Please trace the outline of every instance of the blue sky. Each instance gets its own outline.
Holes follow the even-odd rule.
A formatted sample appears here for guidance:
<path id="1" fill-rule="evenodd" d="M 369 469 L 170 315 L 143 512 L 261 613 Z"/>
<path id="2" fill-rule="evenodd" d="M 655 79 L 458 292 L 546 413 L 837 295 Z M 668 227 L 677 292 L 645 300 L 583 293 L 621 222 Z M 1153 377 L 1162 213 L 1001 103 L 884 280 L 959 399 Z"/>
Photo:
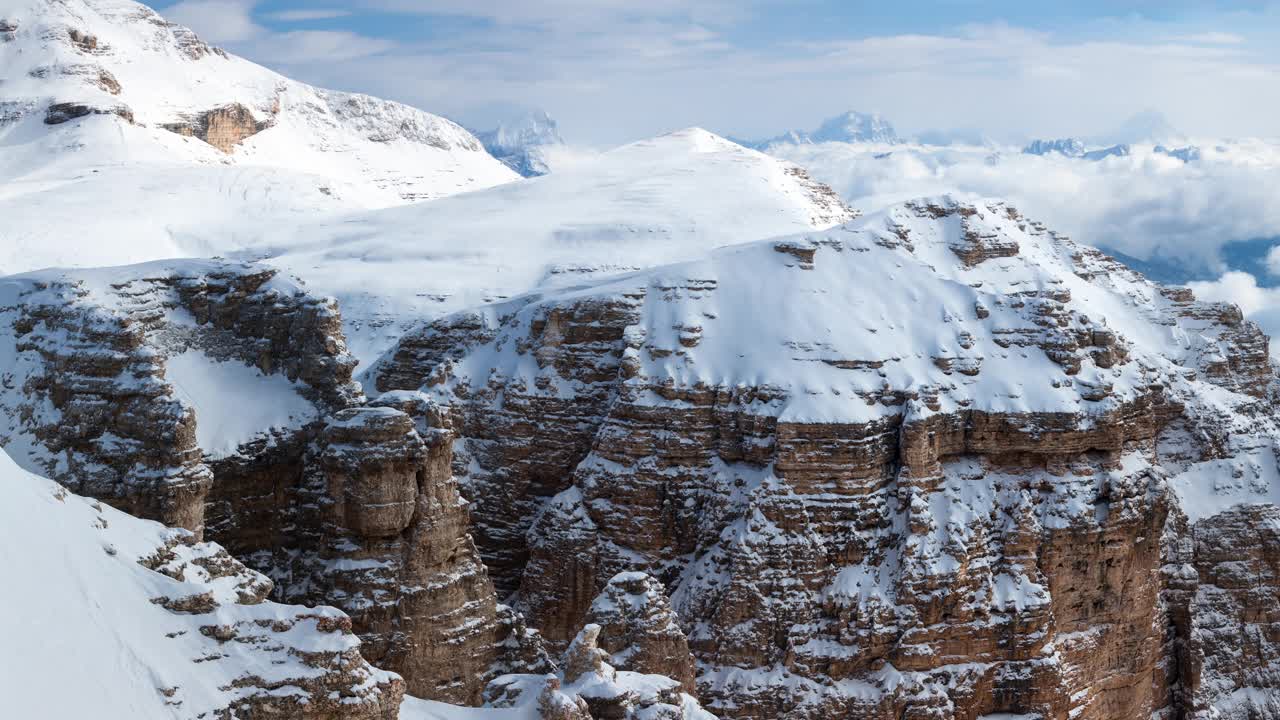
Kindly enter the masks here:
<path id="1" fill-rule="evenodd" d="M 1275 135 L 1280 109 L 1280 6 L 1271 2 L 1101 1 L 1066 2 L 940 1 L 721 0 L 360 0 L 343 4 L 289 0 L 184 0 L 156 8 L 230 50 L 308 82 L 399 99 L 480 128 L 519 108 L 542 107 L 558 118 L 569 139 L 591 144 L 613 144 L 696 123 L 725 134 L 759 136 L 816 125 L 822 118 L 848 109 L 881 112 L 907 132 L 974 127 L 999 138 L 1101 133 L 1141 110 L 1157 109 L 1184 131 L 1200 135 Z"/>

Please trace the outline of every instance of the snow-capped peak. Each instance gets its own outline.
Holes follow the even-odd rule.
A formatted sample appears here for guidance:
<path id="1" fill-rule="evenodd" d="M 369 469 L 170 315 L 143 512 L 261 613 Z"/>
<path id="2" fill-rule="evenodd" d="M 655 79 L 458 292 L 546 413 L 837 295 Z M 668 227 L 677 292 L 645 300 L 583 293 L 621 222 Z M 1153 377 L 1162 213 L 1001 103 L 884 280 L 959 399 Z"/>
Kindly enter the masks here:
<path id="1" fill-rule="evenodd" d="M 1187 136 L 1171 124 L 1164 114 L 1154 110 L 1146 110 L 1129 117 L 1118 129 L 1099 139 L 1104 144 L 1158 144 L 1175 145 L 1187 142 Z"/>
<path id="2" fill-rule="evenodd" d="M 782 134 L 768 139 L 755 141 L 737 141 L 746 146 L 761 150 L 780 145 L 802 145 L 833 142 L 846 143 L 869 143 L 894 144 L 900 141 L 891 123 L 878 113 L 864 113 L 853 111 L 847 111 L 822 122 L 818 128 L 812 131 L 790 130 Z"/>
<path id="3" fill-rule="evenodd" d="M 544 110 L 527 111 L 518 116 L 502 122 L 493 130 L 477 134 L 488 149 L 496 154 L 500 152 L 508 153 L 535 146 L 563 144 L 563 140 L 559 134 L 557 122 Z"/>
<path id="4" fill-rule="evenodd" d="M 486 150 L 513 170 L 526 177 L 539 176 L 550 171 L 542 152 L 544 147 L 565 145 L 555 120 L 543 110 L 529 111 L 501 123 L 493 130 L 476 133 Z"/>

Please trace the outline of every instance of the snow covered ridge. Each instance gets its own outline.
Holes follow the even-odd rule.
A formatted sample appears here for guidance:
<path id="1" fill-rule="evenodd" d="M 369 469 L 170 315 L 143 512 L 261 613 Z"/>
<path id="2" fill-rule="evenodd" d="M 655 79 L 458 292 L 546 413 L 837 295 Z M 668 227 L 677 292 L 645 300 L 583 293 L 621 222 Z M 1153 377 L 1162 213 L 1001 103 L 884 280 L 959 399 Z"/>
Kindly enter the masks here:
<path id="1" fill-rule="evenodd" d="M 1252 610 L 1280 596 L 1270 577 L 1280 546 L 1266 539 L 1236 577 L 1213 545 L 1231 532 L 1238 543 L 1269 526 L 1280 491 L 1276 378 L 1264 335 L 1231 305 L 1199 302 L 1185 289 L 1160 287 L 997 202 L 939 197 L 911 201 L 831 230 L 723 248 L 697 260 L 519 297 L 438 320 L 406 336 L 368 375 L 379 391 L 419 389 L 453 408 L 477 544 L 497 583 L 552 644 L 568 642 L 594 608 L 564 588 L 602 587 L 619 572 L 641 571 L 662 579 L 695 658 L 698 696 L 709 710 L 728 717 L 794 717 L 1022 714 L 1098 719 L 1195 710 L 1242 718 L 1280 688 L 1270 641 L 1242 668 L 1226 645 L 1193 644 L 1192 637 L 1245 637 L 1259 628 Z M 1178 673 L 1190 664 L 1213 669 L 1197 676 Z"/>
<path id="2" fill-rule="evenodd" d="M 545 292 L 470 311 L 419 330 L 413 338 L 428 338 L 454 323 L 479 323 L 494 334 L 493 349 L 470 355 L 451 374 L 484 383 L 491 365 L 512 382 L 531 382 L 541 368 L 515 341 L 561 308 L 631 297 L 642 324 L 627 332 L 627 373 L 673 383 L 675 387 L 733 387 L 745 381 L 783 392 L 772 408 L 781 419 L 801 422 L 864 421 L 904 411 L 901 403 L 881 403 L 886 393 L 905 392 L 910 413 L 924 415 L 961 408 L 994 412 L 1104 412 L 1147 394 L 1153 375 L 1182 376 L 1188 367 L 1240 393 L 1266 393 L 1252 380 L 1269 377 L 1265 338 L 1231 306 L 1194 302 L 1186 291 L 1159 287 L 1085 246 L 1077 245 L 1000 202 L 969 202 L 947 197 L 916 200 L 829 231 L 721 248 L 702 260 L 645 271 L 558 292 Z M 1249 355 L 1229 357 L 1226 348 L 1241 338 L 1251 341 Z M 371 376 L 379 380 L 397 367 L 393 352 Z"/>
<path id="3" fill-rule="evenodd" d="M 280 227 L 257 243 L 245 243 L 243 254 L 303 276 L 312 290 L 337 297 L 341 304 L 348 341 L 362 363 L 369 364 L 411 325 L 468 307 L 497 302 L 531 290 L 568 285 L 664 263 L 695 258 L 713 247 L 835 226 L 856 215 L 832 191 L 797 166 L 735 144 L 697 127 L 616 148 L 563 172 L 431 202 Z"/>
<path id="4" fill-rule="evenodd" d="M 332 608 L 300 608 L 264 601 L 272 582 L 240 564 L 217 545 L 195 542 L 190 533 L 139 520 L 22 470 L 0 450 L 0 559 L 10 591 L 0 623 L 5 640 L 0 689 L 5 714 L 13 717 L 162 719 L 234 716 L 331 717 L 390 720 L 396 717 L 405 685 L 396 675 L 375 669 L 362 659 L 348 619 Z"/>
<path id="5" fill-rule="evenodd" d="M 509 182 L 520 177 L 489 155 L 471 133 L 447 120 L 413 108 L 363 95 L 328 91 L 302 84 L 205 44 L 192 33 L 131 0 L 11 0 L 0 11 L 5 28 L 0 40 L 0 209 L 9 220 L 0 232 L 0 273 L 67 264 L 104 265 L 212 253 L 214 244 L 263 230 L 269 219 L 293 221 L 299 216 L 396 205 Z M 53 227 L 46 221 L 52 212 L 67 220 Z M 109 213 L 100 205 L 108 195 L 113 203 Z M 90 236 L 107 237 L 107 243 L 87 241 Z"/>

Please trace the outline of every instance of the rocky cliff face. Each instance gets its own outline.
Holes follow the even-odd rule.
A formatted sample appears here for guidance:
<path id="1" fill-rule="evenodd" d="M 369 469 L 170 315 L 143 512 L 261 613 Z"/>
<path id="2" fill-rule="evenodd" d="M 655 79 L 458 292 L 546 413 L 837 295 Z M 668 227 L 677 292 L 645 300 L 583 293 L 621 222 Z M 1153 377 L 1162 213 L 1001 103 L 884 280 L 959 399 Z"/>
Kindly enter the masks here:
<path id="1" fill-rule="evenodd" d="M 0 357 L 6 358 L 0 402 L 6 422 L 0 441 L 25 463 L 131 513 L 187 528 L 221 543 L 277 582 L 273 598 L 294 603 L 334 605 L 347 612 L 370 660 L 403 674 L 414 694 L 461 703 L 478 703 L 487 680 L 509 672 L 543 672 L 551 666 L 538 638 L 510 608 L 501 607 L 468 533 L 468 508 L 458 494 L 451 467 L 453 437 L 445 411 L 413 393 L 385 395 L 370 407 L 350 375 L 354 362 L 343 343 L 340 318 L 332 300 L 315 298 L 271 269 L 234 263 L 182 261 L 95 271 L 55 271 L 11 278 L 0 290 Z"/>
<path id="2" fill-rule="evenodd" d="M 661 581 L 695 659 L 698 696 L 722 716 L 970 718 L 1002 712 L 1054 718 L 1175 717 L 1217 712 L 1226 717 L 1265 717 L 1274 666 L 1263 607 L 1276 604 L 1266 559 L 1277 549 L 1264 536 L 1247 561 L 1224 569 L 1198 538 L 1224 534 L 1253 539 L 1256 524 L 1220 510 L 1277 499 L 1275 381 L 1262 333 L 1232 307 L 1198 302 L 1186 290 L 1159 288 L 998 203 L 969 204 L 941 198 L 907 204 L 835 231 L 724 249 L 708 259 L 507 303 L 441 320 L 407 336 L 370 374 L 379 390 L 421 389 L 451 408 L 460 438 L 455 468 L 474 507 L 475 537 L 497 583 L 556 648 L 570 644 L 617 573 L 644 572 Z M 1204 639 L 1250 637 L 1247 652 Z"/>

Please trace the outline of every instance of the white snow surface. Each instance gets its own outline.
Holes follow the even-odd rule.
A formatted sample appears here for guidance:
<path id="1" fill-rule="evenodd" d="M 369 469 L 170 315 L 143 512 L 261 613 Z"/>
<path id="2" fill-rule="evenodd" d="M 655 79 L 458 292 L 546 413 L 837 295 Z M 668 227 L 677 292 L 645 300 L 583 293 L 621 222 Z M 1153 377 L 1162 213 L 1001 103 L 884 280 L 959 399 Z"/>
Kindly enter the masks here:
<path id="1" fill-rule="evenodd" d="M 260 370 L 236 361 L 218 361 L 195 349 L 188 349 L 169 358 L 165 364 L 165 379 L 173 385 L 180 401 L 195 410 L 197 442 L 208 459 L 220 459 L 234 453 L 238 447 L 265 432 L 284 429 L 296 429 L 318 417 L 317 407 L 298 392 L 305 386 L 280 374 L 265 375 Z"/>
<path id="2" fill-rule="evenodd" d="M 242 622 L 288 620 L 300 609 L 265 601 L 257 605 L 236 605 L 232 588 L 188 570 L 186 582 L 180 582 L 140 565 L 138 559 L 151 555 L 179 531 L 137 519 L 97 502 L 67 493 L 61 486 L 22 470 L 0 450 L 0 566 L 5 569 L 6 593 L 0 627 L 4 650 L 0 655 L 0 690 L 4 717 L 79 718 L 129 718 L 133 720 L 171 720 L 176 717 L 194 717 L 226 707 L 241 690 L 222 690 L 239 677 L 256 675 L 268 680 L 306 677 L 319 671 L 305 667 L 284 648 L 271 649 L 238 642 L 220 644 L 200 632 L 200 626 Z M 318 632 L 314 620 L 303 620 L 286 634 L 288 642 L 302 651 L 333 651 L 355 646 L 355 636 Z M 221 604 L 212 614 L 176 614 L 151 601 L 157 597 L 189 594 L 210 589 Z M 307 610 L 313 616 L 338 616 L 332 607 Z M 180 553 L 209 551 L 213 546 L 178 547 Z M 202 662 L 198 660 L 214 652 L 227 655 L 219 661 Z M 371 671 L 370 681 L 387 676 L 380 671 Z M 176 687 L 171 698 L 160 692 Z"/>
<path id="3" fill-rule="evenodd" d="M 499 301 L 532 290 L 576 284 L 592 278 L 695 258 L 718 246 L 830 227 L 853 217 L 832 195 L 795 174 L 798 168 L 695 127 L 612 150 L 551 175 L 416 205 L 329 219 L 282 229 L 255 246 L 245 245 L 241 256 L 280 266 L 305 279 L 310 289 L 339 298 L 351 350 L 366 365 L 386 348 L 411 324 L 468 307 Z"/>
<path id="4" fill-rule="evenodd" d="M 385 207 L 509 182 L 519 177 L 488 154 L 470 133 L 448 120 L 393 102 L 310 87 L 203 44 L 190 30 L 168 23 L 145 6 L 128 0 L 0 0 L 0 20 L 18 24 L 12 40 L 0 40 L 0 215 L 7 219 L 0 231 L 0 274 L 56 265 L 110 265 L 176 256 L 213 254 L 230 243 L 271 234 L 275 226 L 345 210 Z M 256 119 L 271 125 L 225 154 L 200 140 L 179 135 L 161 127 L 234 102 L 248 108 Z M 46 108 L 68 101 L 104 110 L 126 106 L 134 122 L 112 115 L 91 115 L 56 125 L 45 125 Z M 96 38 L 96 48 L 88 49 L 70 39 L 73 30 Z M 97 80 L 104 71 L 120 86 L 117 95 Z"/>
<path id="5" fill-rule="evenodd" d="M 535 705 L 507 708 L 481 708 L 463 707 L 406 696 L 400 708 L 400 720 L 539 720 L 539 714 Z"/>

